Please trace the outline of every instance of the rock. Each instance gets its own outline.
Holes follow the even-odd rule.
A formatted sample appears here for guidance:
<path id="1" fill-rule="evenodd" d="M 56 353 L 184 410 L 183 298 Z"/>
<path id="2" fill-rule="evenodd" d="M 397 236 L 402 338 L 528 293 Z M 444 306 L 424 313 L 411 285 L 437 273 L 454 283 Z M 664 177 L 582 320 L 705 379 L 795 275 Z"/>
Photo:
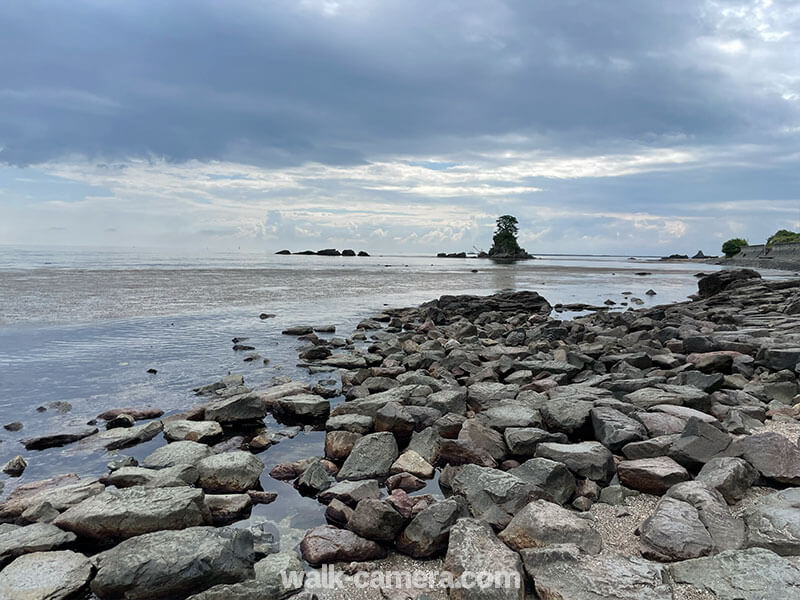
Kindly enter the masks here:
<path id="1" fill-rule="evenodd" d="M 276 400 L 273 406 L 274 415 L 284 421 L 299 422 L 312 422 L 326 419 L 330 412 L 330 401 L 320 396 L 313 394 L 302 394 L 298 395 L 288 396 Z"/>
<path id="2" fill-rule="evenodd" d="M 204 416 L 206 420 L 215 421 L 222 424 L 231 424 L 261 420 L 268 413 L 266 404 L 261 395 L 253 393 L 244 393 L 214 402 L 205 407 Z"/>
<path id="3" fill-rule="evenodd" d="M 250 498 L 254 504 L 269 504 L 273 502 L 277 499 L 277 493 L 273 492 L 268 492 L 257 490 L 248 490 L 247 493 Z"/>
<path id="4" fill-rule="evenodd" d="M 747 546 L 765 548 L 781 555 L 790 556 L 800 555 L 800 488 L 791 488 L 771 494 L 764 498 L 755 506 L 746 512 L 745 517 L 747 528 Z"/>
<path id="5" fill-rule="evenodd" d="M 689 473 L 680 465 L 669 457 L 657 457 L 622 461 L 617 466 L 617 472 L 620 482 L 627 487 L 643 492 L 656 495 L 663 495 L 672 485 L 691 479 Z"/>
<path id="6" fill-rule="evenodd" d="M 686 560 L 710 554 L 713 546 L 712 539 L 699 517 L 697 510 L 688 503 L 665 496 L 658 503 L 653 514 L 643 522 L 639 529 L 640 535 L 641 552 L 644 557 L 662 561 Z"/>
<path id="7" fill-rule="evenodd" d="M 504 528 L 511 520 L 512 516 L 536 496 L 536 487 L 511 474 L 495 469 L 469 464 L 462 467 L 452 481 L 451 485 L 453 494 L 463 496 L 473 516 L 499 529 Z"/>
<path id="8" fill-rule="evenodd" d="M 665 456 L 674 441 L 678 439 L 679 435 L 675 434 L 671 435 L 664 435 L 639 442 L 633 442 L 623 447 L 622 452 L 625 457 L 631 460 L 646 458 L 652 458 Z"/>
<path id="9" fill-rule="evenodd" d="M 379 499 L 381 494 L 377 480 L 371 479 L 360 481 L 342 481 L 321 492 L 318 498 L 319 501 L 325 504 L 338 500 L 350 506 L 356 506 L 356 504 L 365 499 Z"/>
<path id="10" fill-rule="evenodd" d="M 303 559 L 312 565 L 317 566 L 323 564 L 347 561 L 363 561 L 380 559 L 386 557 L 387 550 L 377 543 L 361 537 L 349 530 L 338 529 L 328 525 L 313 528 L 307 531 L 300 544 L 300 549 Z"/>
<path id="11" fill-rule="evenodd" d="M 716 553 L 721 551 L 743 548 L 745 539 L 745 528 L 742 520 L 733 516 L 723 496 L 717 491 L 698 481 L 689 481 L 674 485 L 667 492 L 667 496 L 690 504 L 697 510 L 700 520 L 712 538 L 712 552 Z"/>
<path id="12" fill-rule="evenodd" d="M 2 467 L 2 471 L 12 477 L 19 477 L 23 473 L 26 468 L 28 463 L 21 455 L 17 455 L 5 463 L 6 464 Z"/>
<path id="13" fill-rule="evenodd" d="M 514 401 L 504 401 L 482 411 L 479 415 L 485 421 L 486 425 L 501 432 L 505 431 L 508 427 L 537 427 L 542 425 L 542 418 L 539 410 L 530 406 Z"/>
<path id="14" fill-rule="evenodd" d="M 620 485 L 610 485 L 600 491 L 599 501 L 607 504 L 619 506 L 624 504 L 627 497 L 639 495 L 638 491 L 630 489 Z"/>
<path id="15" fill-rule="evenodd" d="M 691 406 L 700 405 L 707 400 L 708 394 L 692 386 L 684 386 L 660 384 L 655 387 L 651 387 L 643 388 L 627 394 L 623 396 L 623 400 L 639 408 L 646 410 L 658 405 L 687 405 Z"/>
<path id="16" fill-rule="evenodd" d="M 128 428 L 116 428 L 100 432 L 85 438 L 81 440 L 81 444 L 91 447 L 101 447 L 107 450 L 113 450 L 125 448 L 132 446 L 151 440 L 162 431 L 162 423 L 159 421 L 152 421 L 148 423 Z"/>
<path id="17" fill-rule="evenodd" d="M 211 520 L 214 525 L 222 525 L 231 523 L 248 517 L 253 503 L 248 494 L 230 494 L 214 495 L 208 494 L 204 496 L 204 501 L 211 515 Z"/>
<path id="18" fill-rule="evenodd" d="M 119 490 L 111 489 L 89 498 L 63 512 L 52 524 L 81 536 L 97 540 L 122 539 L 164 529 L 179 529 L 209 523 L 210 515 L 203 501 L 204 494 L 201 490 L 183 487 L 143 489 L 139 486 Z"/>
<path id="19" fill-rule="evenodd" d="M 742 499 L 747 491 L 756 481 L 759 475 L 755 468 L 746 461 L 737 457 L 717 457 L 710 460 L 706 463 L 697 475 L 696 480 L 705 483 L 708 487 L 718 490 L 729 504 L 734 504 Z"/>
<path id="20" fill-rule="evenodd" d="M 574 544 L 588 554 L 598 554 L 603 547 L 599 532 L 591 522 L 556 504 L 543 500 L 537 500 L 530 503 L 514 515 L 510 523 L 497 537 L 514 550 L 519 551 L 525 548 L 540 547 L 556 544 Z"/>
<path id="21" fill-rule="evenodd" d="M 459 578 L 465 573 L 480 573 L 489 570 L 494 573 L 501 573 L 512 576 L 507 580 L 508 586 L 471 587 L 453 587 L 450 592 L 450 600 L 524 600 L 524 578 L 520 556 L 497 539 L 488 524 L 475 519 L 461 518 L 451 527 L 449 543 L 444 565 L 445 569 L 455 578 Z"/>
<path id="22" fill-rule="evenodd" d="M 590 422 L 590 415 L 593 405 L 590 401 L 571 398 L 555 398 L 543 405 L 540 410 L 544 422 L 549 431 L 557 431 L 569 435 L 588 429 Z"/>
<path id="23" fill-rule="evenodd" d="M 647 433 L 641 423 L 610 407 L 598 407 L 590 410 L 592 423 L 596 439 L 613 452 L 619 452 L 624 445 L 631 442 L 640 441 L 647 438 Z"/>
<path id="24" fill-rule="evenodd" d="M 320 345 L 312 345 L 300 352 L 299 357 L 303 360 L 308 361 L 321 360 L 329 357 L 332 353 L 328 347 Z"/>
<path id="25" fill-rule="evenodd" d="M 540 443 L 547 442 L 566 443 L 568 440 L 566 435 L 562 433 L 553 433 L 534 427 L 507 427 L 504 432 L 504 438 L 511 455 L 521 458 L 530 458 L 534 456 L 536 448 Z"/>
<path id="26" fill-rule="evenodd" d="M 763 354 L 759 353 L 759 360 L 767 365 L 772 369 L 776 371 L 787 369 L 791 371 L 796 369 L 798 364 L 800 364 L 800 347 L 792 348 L 764 348 Z"/>
<path id="27" fill-rule="evenodd" d="M 519 390 L 519 386 L 515 385 L 509 385 L 493 382 L 480 382 L 469 386 L 467 389 L 467 401 L 472 409 L 478 411 L 490 407 L 499 400 L 508 399 L 514 399 Z"/>
<path id="28" fill-rule="evenodd" d="M 69 428 L 65 431 L 60 431 L 56 433 L 24 439 L 20 441 L 27 450 L 42 450 L 47 448 L 63 446 L 96 434 L 98 431 L 97 427 L 87 426 Z"/>
<path id="29" fill-rule="evenodd" d="M 389 473 L 396 474 L 405 472 L 420 478 L 427 479 L 433 478 L 434 470 L 433 466 L 422 458 L 418 453 L 413 450 L 408 450 L 400 455 L 396 461 L 392 465 Z"/>
<path id="30" fill-rule="evenodd" d="M 252 535 L 248 530 L 210 527 L 193 527 L 180 531 L 157 531 L 132 538 L 94 557 L 98 572 L 91 584 L 92 591 L 102 598 L 124 598 L 128 600 L 148 600 L 152 598 L 181 598 L 193 592 L 201 591 L 215 584 L 232 583 L 252 578 L 254 574 L 253 565 L 255 558 Z"/>
<path id="31" fill-rule="evenodd" d="M 755 600 L 800 598 L 800 570 L 788 561 L 770 551 L 759 548 L 727 551 L 715 556 L 684 561 L 669 566 L 672 577 L 677 583 L 690 584 L 697 588 L 711 592 L 719 600 Z"/>
<path id="32" fill-rule="evenodd" d="M 451 498 L 436 503 L 417 514 L 399 536 L 396 541 L 396 546 L 398 550 L 415 558 L 428 558 L 444 552 L 447 547 L 451 528 L 459 518 L 466 516 L 466 509 L 455 498 Z"/>
<path id="33" fill-rule="evenodd" d="M 384 477 L 390 473 L 391 466 L 398 457 L 398 448 L 394 436 L 388 432 L 380 432 L 367 435 L 356 442 L 351 453 L 345 461 L 336 478 L 340 480 L 357 480 Z"/>
<path id="34" fill-rule="evenodd" d="M 320 460 L 315 460 L 307 467 L 295 483 L 296 487 L 301 494 L 309 496 L 315 496 L 320 492 L 330 487 L 333 480 L 323 466 Z"/>
<path id="35" fill-rule="evenodd" d="M 519 466 L 511 469 L 507 472 L 536 487 L 536 499 L 542 499 L 559 504 L 563 504 L 569 501 L 576 491 L 576 484 L 574 476 L 563 463 L 554 461 L 544 458 L 533 458 Z"/>
<path id="36" fill-rule="evenodd" d="M 72 543 L 77 539 L 74 533 L 66 532 L 48 523 L 36 523 L 23 527 L 19 527 L 5 533 L 0 533 L 0 565 L 5 564 L 8 560 L 24 554 L 54 550 Z"/>
<path id="37" fill-rule="evenodd" d="M 279 600 L 287 597 L 302 588 L 305 576 L 302 564 L 294 552 L 279 552 L 270 555 L 254 564 L 255 579 L 232 584 L 224 584 L 216 585 L 198 594 L 192 595 L 188 600 L 257 600 L 272 599 Z"/>
<path id="38" fill-rule="evenodd" d="M 122 467 L 110 473 L 102 478 L 102 482 L 107 485 L 112 485 L 118 488 L 124 488 L 136 486 L 155 487 L 171 487 L 192 485 L 196 482 L 199 475 L 198 470 L 192 465 L 181 464 L 163 469 L 150 469 L 139 467 Z"/>
<path id="39" fill-rule="evenodd" d="M 502 433 L 484 425 L 475 419 L 467 419 L 463 424 L 458 436 L 458 440 L 464 443 L 468 448 L 482 450 L 492 457 L 495 461 L 499 462 L 504 458 L 508 451 Z"/>
<path id="40" fill-rule="evenodd" d="M 547 442 L 539 444 L 536 450 L 536 458 L 545 458 L 564 463 L 575 475 L 597 481 L 609 481 L 614 471 L 614 462 L 612 453 L 600 443 L 591 441 L 574 444 L 564 444 Z"/>
<path id="41" fill-rule="evenodd" d="M 359 502 L 348 521 L 347 526 L 351 531 L 364 538 L 382 542 L 392 542 L 402 530 L 406 523 L 406 519 L 400 513 L 387 503 L 377 499 L 364 499 Z"/>
<path id="42" fill-rule="evenodd" d="M 92 575 L 92 564 L 84 555 L 70 551 L 57 551 L 55 552 L 37 552 L 20 556 L 0 572 L 0 598 L 11 600 L 65 600 L 72 597 L 85 587 Z"/>
<path id="43" fill-rule="evenodd" d="M 8 431 L 14 432 L 19 431 L 23 429 L 23 423 L 18 421 L 13 421 L 15 422 L 10 422 L 4 425 L 3 428 Z"/>
<path id="44" fill-rule="evenodd" d="M 179 441 L 168 444 L 157 449 L 145 458 L 142 463 L 142 467 L 153 469 L 161 469 L 178 465 L 195 465 L 204 459 L 215 454 L 207 445 L 192 441 Z"/>
<path id="45" fill-rule="evenodd" d="M 38 507 L 46 502 L 54 509 L 60 511 L 65 509 L 103 491 L 106 487 L 93 477 L 81 480 L 74 474 L 68 474 L 44 480 L 32 482 L 20 485 L 8 495 L 4 503 L 0 507 L 0 520 L 4 521 L 17 519 L 28 511 L 36 511 Z"/>
<path id="46" fill-rule="evenodd" d="M 757 272 L 751 269 L 736 269 L 730 270 L 726 269 L 704 276 L 698 280 L 698 290 L 701 298 L 707 298 L 717 294 L 729 288 L 729 287 L 738 285 L 743 282 L 754 279 L 760 279 L 761 275 Z"/>
<path id="47" fill-rule="evenodd" d="M 347 523 L 355 510 L 342 502 L 334 498 L 328 505 L 325 511 L 325 517 L 327 522 L 340 527 L 346 527 Z"/>
<path id="48" fill-rule="evenodd" d="M 436 458 L 437 464 L 442 465 L 451 465 L 455 466 L 467 464 L 474 464 L 485 467 L 497 467 L 497 462 L 487 450 L 483 448 L 476 447 L 468 441 L 460 440 L 441 439 L 438 443 Z"/>
<path id="49" fill-rule="evenodd" d="M 110 421 L 122 414 L 126 414 L 134 418 L 134 420 L 145 420 L 154 419 L 160 417 L 164 414 L 163 410 L 157 408 L 147 407 L 141 407 L 137 408 L 129 407 L 127 408 L 119 408 L 106 411 L 97 416 L 98 419 Z"/>
<path id="50" fill-rule="evenodd" d="M 537 549 L 525 549 L 521 554 L 527 571 L 534 580 L 536 592 L 540 598 L 558 600 L 673 600 L 673 593 L 666 581 L 662 566 L 641 559 L 612 555 L 600 557 L 590 557 L 580 560 L 574 555 L 568 555 L 567 560 L 541 560 L 539 556 L 541 552 Z"/>
<path id="51" fill-rule="evenodd" d="M 373 429 L 373 419 L 371 416 L 356 414 L 344 414 L 329 418 L 326 422 L 326 430 L 330 431 L 337 430 L 341 430 L 361 434 L 365 434 L 370 433 Z"/>
<path id="52" fill-rule="evenodd" d="M 766 432 L 748 436 L 732 444 L 728 450 L 727 454 L 740 456 L 756 468 L 763 477 L 785 484 L 794 485 L 800 485 L 800 448 L 781 434 L 774 432 Z"/>
<path id="53" fill-rule="evenodd" d="M 418 477 L 405 472 L 401 472 L 387 478 L 385 483 L 388 490 L 400 489 L 407 492 L 417 491 L 426 487 L 426 482 Z"/>
<path id="54" fill-rule="evenodd" d="M 313 327 L 305 325 L 301 325 L 297 326 L 292 326 L 287 328 L 281 332 L 283 335 L 300 336 L 309 334 L 313 332 Z"/>
<path id="55" fill-rule="evenodd" d="M 415 429 L 415 422 L 413 417 L 407 408 L 397 402 L 388 402 L 377 410 L 374 419 L 375 432 L 391 432 L 400 440 L 408 440 Z"/>
<path id="56" fill-rule="evenodd" d="M 206 491 L 237 493 L 244 492 L 255 487 L 265 466 L 260 459 L 248 452 L 240 451 L 234 451 L 221 454 L 213 455 L 203 459 L 197 463 L 197 467 L 199 475 L 197 483 Z"/>
<path id="57" fill-rule="evenodd" d="M 188 440 L 203 443 L 212 443 L 222 436 L 223 432 L 219 423 L 215 421 L 200 421 L 176 420 L 164 422 L 163 430 L 165 439 L 170 442 Z"/>
<path id="58" fill-rule="evenodd" d="M 407 448 L 409 450 L 413 450 L 419 454 L 426 461 L 431 464 L 436 464 L 441 445 L 443 440 L 433 428 L 429 428 L 420 432 L 415 432 L 412 436 Z"/>
<path id="59" fill-rule="evenodd" d="M 706 463 L 712 458 L 725 450 L 731 443 L 730 435 L 713 426 L 692 416 L 687 422 L 686 426 L 680 436 L 671 446 L 669 450 L 669 456 L 682 465 L 689 467 L 695 467 Z"/>

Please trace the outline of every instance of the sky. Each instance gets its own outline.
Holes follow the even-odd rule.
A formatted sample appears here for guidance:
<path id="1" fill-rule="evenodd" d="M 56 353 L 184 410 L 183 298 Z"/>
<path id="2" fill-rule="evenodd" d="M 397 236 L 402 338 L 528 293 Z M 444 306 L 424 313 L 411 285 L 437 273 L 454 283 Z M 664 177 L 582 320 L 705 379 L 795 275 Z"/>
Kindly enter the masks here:
<path id="1" fill-rule="evenodd" d="M 800 5 L 794 0 L 615 0 L 286 0 L 142 0 L 124 3 L 111 0 L 38 1 L 0 3 L 0 244 L 172 247 L 214 251 L 343 248 L 410 254 L 490 248 L 495 218 L 510 213 L 520 220 L 520 244 L 533 253 L 647 254 L 718 253 L 722 241 L 735 236 L 760 244 L 777 229 L 800 229 Z"/>

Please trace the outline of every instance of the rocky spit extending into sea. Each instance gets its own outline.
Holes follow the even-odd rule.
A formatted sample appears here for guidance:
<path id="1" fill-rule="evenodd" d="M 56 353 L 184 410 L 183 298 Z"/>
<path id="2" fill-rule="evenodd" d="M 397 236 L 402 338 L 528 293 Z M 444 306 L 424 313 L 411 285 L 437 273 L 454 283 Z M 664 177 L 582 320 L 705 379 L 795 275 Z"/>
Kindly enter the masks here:
<path id="1" fill-rule="evenodd" d="M 17 486 L 0 506 L 0 598 L 19 600 L 77 598 L 268 600 L 288 597 L 395 598 L 417 597 L 421 589 L 308 589 L 301 574 L 337 562 L 348 572 L 396 568 L 464 574 L 496 569 L 518 573 L 522 588 L 427 589 L 419 598 L 568 600 L 708 598 L 759 600 L 800 598 L 800 396 L 800 280 L 764 281 L 753 271 L 720 271 L 700 280 L 697 300 L 635 311 L 597 310 L 569 320 L 554 319 L 551 305 L 535 292 L 503 293 L 488 297 L 446 296 L 416 308 L 390 310 L 362 322 L 351 338 L 332 338 L 308 325 L 286 330 L 301 342 L 300 359 L 313 372 L 340 371 L 342 387 L 293 381 L 263 389 L 249 389 L 241 376 L 231 375 L 197 390 L 198 404 L 181 414 L 162 417 L 160 410 L 123 408 L 101 414 L 99 425 L 24 441 L 27 453 L 52 445 L 78 444 L 101 451 L 124 449 L 160 435 L 168 442 L 140 462 L 119 455 L 98 478 L 63 476 Z M 263 470 L 325 506 L 329 524 L 308 529 L 298 547 L 278 549 L 265 531 L 241 525 L 255 503 L 270 503 L 275 496 L 258 488 Z M 326 430 L 323 455 L 276 465 L 269 463 L 269 448 L 298 425 Z M 283 431 L 266 431 L 263 420 L 269 412 L 289 427 Z M 25 470 L 25 454 L 5 465 L 14 474 Z M 299 573 L 292 583 L 280 574 Z"/>

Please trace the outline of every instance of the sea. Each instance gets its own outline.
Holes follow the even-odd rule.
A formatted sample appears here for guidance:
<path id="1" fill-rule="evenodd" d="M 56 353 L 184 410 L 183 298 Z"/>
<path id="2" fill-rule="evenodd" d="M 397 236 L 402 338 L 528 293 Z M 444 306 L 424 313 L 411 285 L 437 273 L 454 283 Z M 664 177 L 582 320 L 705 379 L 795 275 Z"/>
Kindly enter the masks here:
<path id="1" fill-rule="evenodd" d="M 407 256 L 333 257 L 272 254 L 268 252 L 181 252 L 150 249 L 108 249 L 0 246 L 0 425 L 20 420 L 24 429 L 14 432 L 0 429 L 0 464 L 21 453 L 29 464 L 19 479 L 0 474 L 0 500 L 19 484 L 69 472 L 95 477 L 107 472 L 107 462 L 122 455 L 141 459 L 165 442 L 162 437 L 116 453 L 84 452 L 76 444 L 39 451 L 25 451 L 19 440 L 86 423 L 107 408 L 155 406 L 168 415 L 183 411 L 199 403 L 192 390 L 231 373 L 242 374 L 248 387 L 259 388 L 290 378 L 312 381 L 331 379 L 330 373 L 312 375 L 298 366 L 298 341 L 280 332 L 292 325 L 335 325 L 337 336 L 348 337 L 359 321 L 391 307 L 413 306 L 446 294 L 489 294 L 504 290 L 535 290 L 553 304 L 616 302 L 613 310 L 624 310 L 631 293 L 647 306 L 684 301 L 697 290 L 697 272 L 709 273 L 721 267 L 692 261 L 672 262 L 641 256 L 550 256 L 509 264 L 497 264 L 487 259 Z M 279 493 L 275 503 L 255 507 L 251 518 L 236 525 L 272 527 L 283 548 L 292 547 L 307 528 L 324 522 L 322 505 L 297 493 L 289 484 L 269 478 L 268 471 L 277 463 L 323 454 L 324 431 L 306 431 L 273 446 L 258 456 L 267 464 L 261 482 L 263 489 Z M 244 361 L 245 353 L 233 351 L 233 338 L 245 339 L 264 360 Z M 792 273 L 764 271 L 765 278 L 792 277 Z M 268 417 L 267 428 L 278 431 L 283 427 Z M 573 318 L 576 312 L 553 313 L 563 319 Z M 262 320 L 262 312 L 275 316 Z"/>

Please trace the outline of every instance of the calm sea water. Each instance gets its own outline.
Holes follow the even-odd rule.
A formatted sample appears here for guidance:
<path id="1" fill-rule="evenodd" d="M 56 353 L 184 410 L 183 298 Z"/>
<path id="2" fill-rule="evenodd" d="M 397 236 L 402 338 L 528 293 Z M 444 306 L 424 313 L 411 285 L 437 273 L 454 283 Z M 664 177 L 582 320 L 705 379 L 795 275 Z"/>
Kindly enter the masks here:
<path id="1" fill-rule="evenodd" d="M 515 264 L 499 265 L 487 260 L 384 256 L 366 258 L 290 256 L 239 253 L 184 256 L 144 250 L 110 251 L 63 249 L 27 249 L 0 247 L 0 424 L 21 420 L 25 429 L 14 433 L 0 429 L 0 464 L 21 452 L 30 464 L 21 479 L 0 476 L 7 493 L 19 483 L 67 472 L 97 476 L 104 472 L 111 455 L 81 454 L 72 446 L 25 453 L 18 439 L 60 430 L 67 424 L 82 424 L 108 408 L 147 405 L 178 413 L 198 402 L 190 389 L 216 380 L 230 372 L 242 374 L 249 386 L 267 385 L 277 377 L 313 379 L 297 367 L 297 342 L 279 332 L 293 324 L 335 324 L 339 335 L 350 335 L 358 321 L 391 306 L 411 306 L 445 294 L 487 294 L 506 289 L 535 289 L 553 303 L 623 301 L 627 290 L 651 305 L 679 301 L 696 291 L 695 273 L 719 268 L 711 265 L 666 263 L 639 258 L 553 256 Z M 255 509 L 253 518 L 280 521 L 286 537 L 322 520 L 321 507 L 313 500 L 302 500 L 290 486 L 270 479 L 266 473 L 275 463 L 321 454 L 323 433 L 312 432 L 278 444 L 260 455 L 268 467 L 262 479 L 263 488 L 280 492 L 278 502 Z M 232 351 L 232 337 L 245 337 L 270 364 L 243 362 L 243 354 Z M 165 442 L 159 438 L 123 453 L 141 458 Z M 67 401 L 74 407 L 66 414 L 35 409 L 56 401 Z M 259 320 L 261 312 L 275 313 L 275 319 Z M 653 298 L 643 294 L 650 287 L 658 293 Z M 146 374 L 153 367 L 158 375 Z"/>

